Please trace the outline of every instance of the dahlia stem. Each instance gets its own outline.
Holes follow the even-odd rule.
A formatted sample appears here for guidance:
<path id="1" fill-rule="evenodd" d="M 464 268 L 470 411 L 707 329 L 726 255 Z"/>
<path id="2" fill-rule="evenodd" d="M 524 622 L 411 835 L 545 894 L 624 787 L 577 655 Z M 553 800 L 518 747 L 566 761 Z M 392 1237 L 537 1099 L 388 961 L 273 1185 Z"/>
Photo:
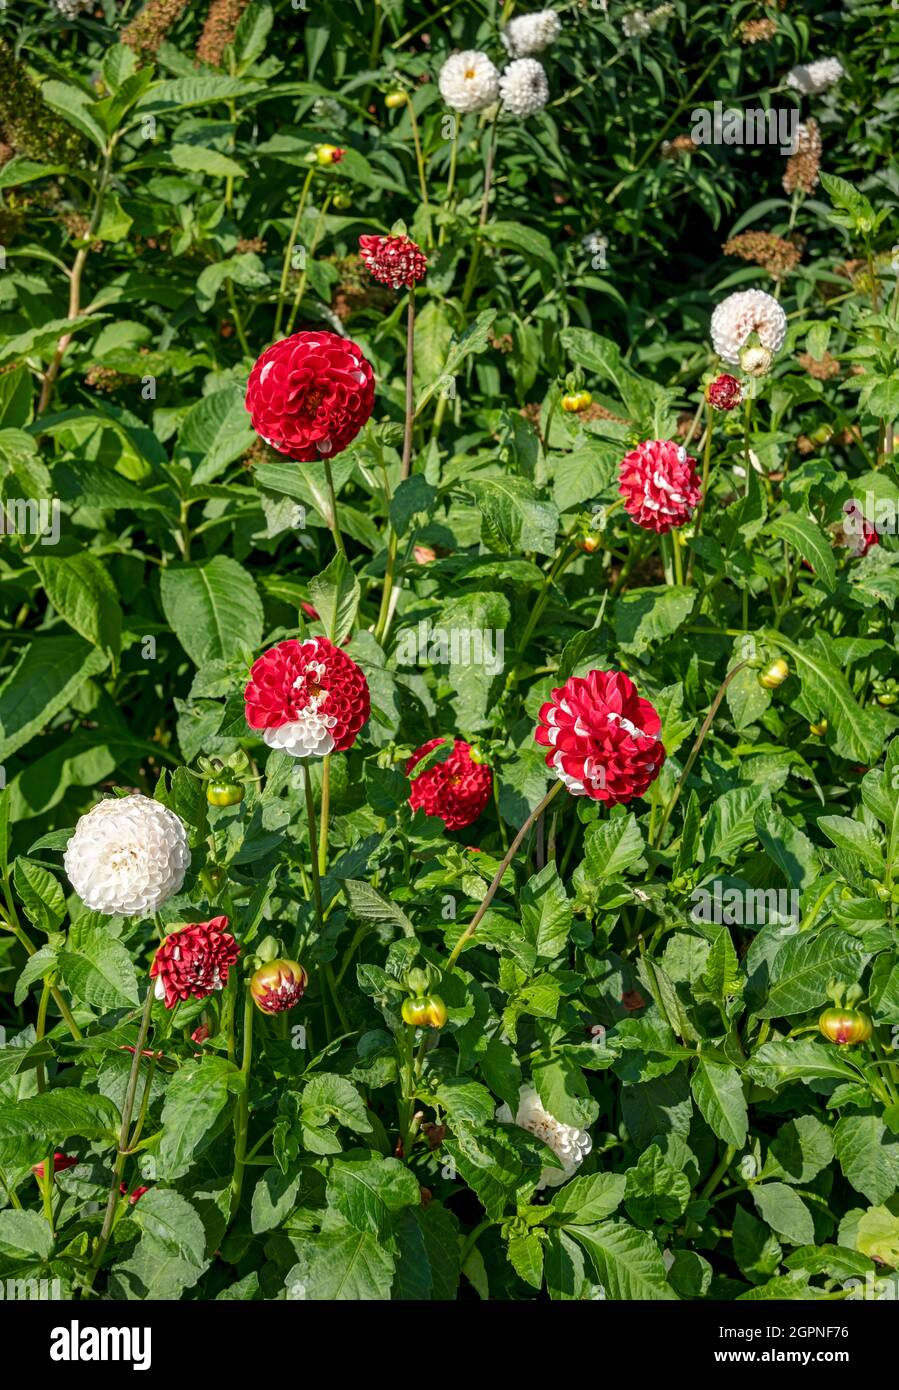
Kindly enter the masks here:
<path id="1" fill-rule="evenodd" d="M 243 1046 L 241 1068 L 243 1083 L 238 1099 L 235 1115 L 235 1162 L 231 1185 L 229 1224 L 235 1219 L 239 1206 L 244 1176 L 249 1118 L 249 1083 L 252 1057 L 254 1004 L 248 985 L 245 990 L 244 1013 Z"/>
<path id="2" fill-rule="evenodd" d="M 698 506 L 694 534 L 697 538 L 701 534 L 702 524 L 708 489 L 711 467 L 711 453 L 713 430 L 713 410 L 711 404 L 706 403 L 707 421 L 703 441 L 704 445 L 700 500 Z M 687 574 L 687 583 L 692 584 L 695 554 L 691 552 Z"/>
<path id="3" fill-rule="evenodd" d="M 54 1150 L 52 1144 L 44 1161 L 44 1172 L 39 1182 L 45 1218 L 52 1235 L 54 1228 L 53 1209 Z M 42 989 L 38 1010 L 35 1033 L 36 1042 L 40 1042 L 45 1037 L 47 1010 L 50 997 L 50 987 L 45 983 Z M 38 1094 L 44 1093 L 46 1086 L 46 1075 L 44 1066 L 41 1062 L 36 1069 L 36 1085 Z"/>
<path id="4" fill-rule="evenodd" d="M 321 803 L 318 845 L 318 867 L 320 876 L 324 875 L 327 869 L 328 849 L 329 822 L 330 782 L 331 755 L 327 754 L 322 760 L 322 780 Z"/>
<path id="5" fill-rule="evenodd" d="M 316 823 L 313 792 L 308 760 L 304 758 L 302 762 L 307 815 L 311 870 L 316 918 L 319 934 L 323 933 L 324 925 L 319 864 L 319 852 L 317 844 Z"/>
<path id="6" fill-rule="evenodd" d="M 716 714 L 728 686 L 741 669 L 747 666 L 748 661 L 744 660 L 738 663 L 726 674 L 713 700 L 679 778 L 674 791 L 665 809 L 653 842 L 653 848 L 659 848 L 668 821 L 680 797 L 681 793 Z"/>
<path id="7" fill-rule="evenodd" d="M 673 530 L 670 532 L 673 551 L 675 583 L 679 586 L 683 586 L 684 580 L 680 536 L 677 530 Z"/>
<path id="8" fill-rule="evenodd" d="M 287 336 L 291 335 L 296 317 L 299 310 L 306 286 L 308 277 L 308 262 L 314 255 L 321 237 L 324 226 L 325 217 L 332 197 L 328 193 L 323 202 L 317 218 L 308 254 L 305 260 L 294 297 L 286 329 Z"/>
<path id="9" fill-rule="evenodd" d="M 149 1029 L 154 998 L 153 981 L 149 981 L 121 1115 L 121 1122 L 116 1159 L 103 1224 L 94 1255 L 86 1289 L 90 1289 L 101 1263 L 112 1232 L 115 1214 L 120 1195 L 120 1189 L 129 1151 L 129 1133 L 142 1057 Z"/>
<path id="10" fill-rule="evenodd" d="M 427 182 L 422 148 L 417 120 L 411 95 L 405 105 L 409 113 L 419 179 L 420 190 L 425 218 L 426 240 L 430 244 L 432 240 L 431 229 L 431 214 L 427 186 Z"/>
<path id="11" fill-rule="evenodd" d="M 472 921 L 462 934 L 451 952 L 443 972 L 444 976 L 450 973 L 468 941 L 472 938 L 492 901 L 505 873 L 527 833 L 557 794 L 562 790 L 564 783 L 559 779 L 537 806 L 526 819 L 517 833 L 505 855 Z"/>
<path id="12" fill-rule="evenodd" d="M 479 233 L 486 223 L 489 210 L 489 201 L 492 188 L 498 132 L 498 122 L 499 108 L 493 119 L 485 164 L 485 174 L 482 201 L 478 224 Z M 481 239 L 476 239 L 462 293 L 462 309 L 467 310 L 475 285 L 481 250 Z"/>
<path id="13" fill-rule="evenodd" d="M 289 239 L 285 249 L 277 303 L 273 338 L 277 340 L 279 335 L 284 306 L 284 301 L 293 251 L 302 216 L 315 170 L 314 166 L 309 169 L 302 189 Z"/>
<path id="14" fill-rule="evenodd" d="M 404 436 L 401 469 L 401 482 L 410 476 L 415 415 L 414 398 L 414 359 L 415 291 L 413 286 L 409 291 L 407 319 L 405 402 Z M 386 564 L 379 613 L 374 635 L 377 642 L 382 645 L 388 631 L 392 612 L 392 601 L 398 546 L 398 538 L 389 518 L 388 512 L 388 532 Z"/>
<path id="15" fill-rule="evenodd" d="M 453 130 L 451 142 L 450 164 L 446 189 L 444 197 L 444 205 L 447 210 L 450 208 L 455 187 L 455 181 L 457 168 L 459 119 L 453 115 Z M 438 248 L 444 244 L 447 228 L 445 223 L 440 226 L 438 237 Z"/>
<path id="16" fill-rule="evenodd" d="M 330 461 L 325 457 L 324 464 L 325 478 L 329 496 L 333 524 L 332 531 L 337 551 L 345 558 L 347 554 L 343 537 L 339 524 L 338 515 L 337 501 Z"/>
<path id="17" fill-rule="evenodd" d="M 744 497 L 748 497 L 752 464 L 750 453 L 750 433 L 752 402 L 752 394 L 747 394 L 744 406 L 744 443 L 745 465 L 745 478 Z M 748 629 L 749 590 L 747 584 L 742 593 L 742 624 L 744 629 Z"/>

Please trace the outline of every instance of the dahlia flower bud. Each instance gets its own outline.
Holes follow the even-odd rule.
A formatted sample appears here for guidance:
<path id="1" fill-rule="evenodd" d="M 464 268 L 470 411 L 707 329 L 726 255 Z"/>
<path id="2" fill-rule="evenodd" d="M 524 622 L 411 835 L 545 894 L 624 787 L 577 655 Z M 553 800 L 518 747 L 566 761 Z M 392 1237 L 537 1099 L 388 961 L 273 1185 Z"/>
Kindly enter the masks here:
<path id="1" fill-rule="evenodd" d="M 707 384 L 705 391 L 706 400 L 714 409 L 729 411 L 739 406 L 742 401 L 742 389 L 738 379 L 728 374 L 721 374 Z"/>
<path id="2" fill-rule="evenodd" d="M 487 766 L 473 760 L 470 744 L 456 737 L 451 754 L 445 761 L 433 763 L 411 781 L 409 803 L 413 811 L 423 809 L 426 815 L 440 817 L 448 830 L 461 829 L 473 823 L 486 808 L 492 792 L 492 773 Z M 423 745 L 408 759 L 405 772 L 410 775 L 419 761 L 435 748 L 444 744 L 444 738 L 434 738 Z"/>
<path id="3" fill-rule="evenodd" d="M 307 972 L 298 962 L 284 959 L 275 959 L 260 966 L 253 975 L 250 982 L 250 993 L 258 1008 L 264 1013 L 272 1015 L 290 1010 L 299 1002 L 305 991 L 308 980 Z"/>
<path id="4" fill-rule="evenodd" d="M 556 41 L 561 32 L 561 20 L 554 10 L 548 9 L 512 18 L 507 24 L 501 36 L 502 42 L 512 58 L 518 58 L 532 55 L 543 51 Z"/>
<path id="5" fill-rule="evenodd" d="M 695 468 L 695 459 L 688 455 L 684 447 L 669 441 L 644 441 L 624 457 L 619 468 L 619 492 L 624 498 L 625 510 L 640 527 L 663 534 L 688 522 L 701 498 L 700 480 Z"/>
<path id="6" fill-rule="evenodd" d="M 786 337 L 787 323 L 785 312 L 775 298 L 763 291 L 751 289 L 731 294 L 715 308 L 711 322 L 711 333 L 714 349 L 722 359 L 732 365 L 740 365 L 740 354 L 753 334 L 757 335 L 759 344 L 774 355 L 780 350 Z"/>
<path id="7" fill-rule="evenodd" d="M 202 999 L 227 985 L 229 968 L 236 962 L 240 949 L 234 938 L 227 930 L 228 917 L 220 916 L 203 923 L 187 925 L 170 933 L 157 950 L 149 976 L 155 980 L 155 997 L 165 1002 L 165 1007 L 171 1009 L 180 1001 L 193 997 Z"/>
<path id="8" fill-rule="evenodd" d="M 534 58 L 519 58 L 510 63 L 503 72 L 499 80 L 499 90 L 504 110 L 517 117 L 526 118 L 543 109 L 549 99 L 549 87 L 544 67 Z"/>
<path id="9" fill-rule="evenodd" d="M 249 376 L 245 403 L 254 429 L 269 446 L 293 459 L 306 462 L 333 457 L 347 447 L 370 418 L 374 405 L 374 377 L 371 366 L 356 343 L 331 332 L 321 330 L 296 333 L 271 345 L 257 360 Z"/>
<path id="10" fill-rule="evenodd" d="M 53 1170 L 54 1174 L 63 1171 L 77 1165 L 80 1161 L 78 1157 L 64 1155 L 61 1151 L 56 1151 L 53 1156 Z M 45 1164 L 42 1162 L 33 1166 L 31 1170 L 39 1179 L 43 1179 L 45 1174 Z"/>
<path id="11" fill-rule="evenodd" d="M 64 869 L 76 893 L 89 909 L 107 915 L 150 916 L 181 889 L 191 858 L 184 825 L 174 813 L 160 803 L 140 793 L 101 801 L 78 820 L 73 835 L 66 845 Z"/>
<path id="12" fill-rule="evenodd" d="M 771 690 L 778 688 L 788 678 L 790 671 L 788 664 L 783 658 L 775 658 L 762 669 L 758 676 L 759 683 L 763 688 Z"/>
<path id="13" fill-rule="evenodd" d="M 280 749 L 296 757 L 321 757 L 350 749 L 370 714 L 369 686 L 361 669 L 338 647 L 325 638 L 317 637 L 304 640 L 289 639 L 274 646 L 254 663 L 245 692 L 245 710 L 248 726 L 260 731 L 269 747 Z"/>
<path id="14" fill-rule="evenodd" d="M 561 1168 L 543 1167 L 536 1190 L 559 1186 L 573 1176 L 592 1148 L 592 1141 L 588 1132 L 560 1121 L 546 1111 L 535 1088 L 531 1084 L 520 1087 L 517 1113 L 513 1116 L 508 1104 L 501 1105 L 496 1113 L 496 1118 L 503 1124 L 513 1123 L 536 1137 L 549 1147 L 562 1164 Z"/>
<path id="15" fill-rule="evenodd" d="M 407 236 L 392 236 L 362 235 L 359 239 L 361 257 L 374 279 L 396 290 L 402 287 L 412 288 L 424 279 L 427 267 L 427 259 L 418 245 Z"/>
<path id="16" fill-rule="evenodd" d="M 773 355 L 767 348 L 760 346 L 748 346 L 740 352 L 740 365 L 743 372 L 753 378 L 760 378 L 766 376 L 772 365 Z"/>
<path id="17" fill-rule="evenodd" d="M 818 1026 L 821 1033 L 831 1041 L 839 1045 L 852 1045 L 868 1041 L 872 1037 L 873 1029 L 870 1017 L 863 1012 L 850 1008 L 838 1008 L 826 1009 L 820 1016 Z"/>
<path id="18" fill-rule="evenodd" d="M 661 720 L 650 702 L 638 696 L 637 689 L 625 673 L 593 670 L 585 677 L 570 677 L 565 685 L 552 691 L 552 699 L 541 707 L 535 738 L 538 743 L 549 748 L 545 762 L 573 795 L 584 796 L 613 805 L 622 804 L 644 794 L 663 766 L 666 752 L 659 738 Z"/>
<path id="19" fill-rule="evenodd" d="M 806 65 L 798 65 L 792 68 L 787 75 L 786 82 L 787 86 L 804 94 L 809 95 L 822 93 L 835 84 L 844 76 L 844 69 L 840 61 L 833 56 L 812 61 Z"/>
<path id="20" fill-rule="evenodd" d="M 447 105 L 461 113 L 478 112 L 497 101 L 499 76 L 498 70 L 486 54 L 471 49 L 451 55 L 440 70 L 438 82 L 440 93 Z"/>
<path id="21" fill-rule="evenodd" d="M 346 152 L 345 148 L 341 147 L 337 147 L 329 144 L 324 144 L 317 147 L 316 152 L 316 160 L 320 165 L 325 166 L 336 164 L 342 160 Z"/>

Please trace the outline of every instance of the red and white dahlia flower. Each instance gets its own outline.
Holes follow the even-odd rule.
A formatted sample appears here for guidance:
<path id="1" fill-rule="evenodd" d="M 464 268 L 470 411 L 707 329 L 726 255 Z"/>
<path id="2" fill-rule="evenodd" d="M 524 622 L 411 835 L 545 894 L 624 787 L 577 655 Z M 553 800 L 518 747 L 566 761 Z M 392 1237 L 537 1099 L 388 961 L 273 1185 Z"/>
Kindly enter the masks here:
<path id="1" fill-rule="evenodd" d="M 625 509 L 635 522 L 642 527 L 663 534 L 686 524 L 701 499 L 700 479 L 695 469 L 696 460 L 688 455 L 685 448 L 669 441 L 643 441 L 622 460 L 619 471 L 619 491 L 625 499 Z"/>
<path id="2" fill-rule="evenodd" d="M 402 287 L 412 288 L 424 279 L 427 267 L 427 259 L 419 246 L 407 236 L 362 235 L 359 239 L 360 256 L 374 279 L 396 290 Z"/>
<path id="3" fill-rule="evenodd" d="M 535 740 L 549 749 L 545 761 L 573 795 L 586 795 L 614 806 L 644 795 L 662 767 L 666 752 L 658 737 L 662 723 L 651 702 L 639 697 L 634 684 L 625 673 L 593 670 L 585 677 L 571 677 L 563 687 L 552 690 L 552 699 L 541 707 Z"/>
<path id="4" fill-rule="evenodd" d="M 271 648 L 253 664 L 245 691 L 245 713 L 249 727 L 262 731 L 263 739 L 270 747 L 283 750 L 296 757 L 321 757 L 350 749 L 370 714 L 370 695 L 365 675 L 346 653 L 322 636 L 304 640 L 288 639 Z"/>
<path id="5" fill-rule="evenodd" d="M 201 999 L 227 984 L 229 967 L 236 962 L 240 949 L 234 938 L 227 930 L 228 917 L 220 916 L 203 923 L 188 925 L 169 934 L 157 950 L 149 975 L 156 980 L 155 996 L 171 1009 L 180 1001 L 193 997 Z"/>
<path id="6" fill-rule="evenodd" d="M 307 971 L 297 962 L 285 959 L 275 959 L 260 966 L 253 975 L 250 984 L 250 993 L 257 1007 L 265 1014 L 274 1015 L 291 1009 L 302 999 L 308 980 Z"/>
<path id="7" fill-rule="evenodd" d="M 347 447 L 370 418 L 374 404 L 374 377 L 372 368 L 357 344 L 336 334 L 323 330 L 296 333 L 271 345 L 257 360 L 249 377 L 245 402 L 254 430 L 273 448 L 293 459 L 306 462 L 334 456 Z"/>
<path id="8" fill-rule="evenodd" d="M 409 803 L 413 810 L 422 809 L 426 815 L 440 817 L 448 830 L 461 829 L 473 823 L 485 809 L 492 792 L 492 774 L 489 767 L 472 759 L 470 744 L 456 737 L 450 757 L 441 762 L 433 763 L 418 776 L 411 779 Z M 446 742 L 438 736 L 423 745 L 408 759 L 405 772 L 410 776 L 419 762 L 435 748 Z"/>
<path id="9" fill-rule="evenodd" d="M 729 374 L 723 373 L 708 383 L 705 389 L 705 396 L 708 403 L 715 409 L 723 411 L 729 411 L 739 406 L 743 398 L 741 385 L 738 379 Z"/>

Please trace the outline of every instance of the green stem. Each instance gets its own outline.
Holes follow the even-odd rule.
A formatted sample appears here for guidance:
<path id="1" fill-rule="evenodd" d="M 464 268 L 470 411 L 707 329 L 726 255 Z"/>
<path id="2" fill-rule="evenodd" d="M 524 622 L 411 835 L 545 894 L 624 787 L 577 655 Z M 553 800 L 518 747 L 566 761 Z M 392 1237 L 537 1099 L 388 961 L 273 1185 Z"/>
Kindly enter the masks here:
<path id="1" fill-rule="evenodd" d="M 450 973 L 468 941 L 473 937 L 493 898 L 508 867 L 529 830 L 564 786 L 564 782 L 556 781 L 552 788 L 526 819 L 517 833 L 499 866 L 486 894 L 469 926 L 464 931 L 450 954 L 444 970 L 444 976 Z"/>
<path id="2" fill-rule="evenodd" d="M 75 1041 L 81 1041 L 82 1034 L 69 1008 L 57 987 L 50 987 L 50 994 Z M 24 929 L 14 920 L 9 923 L 9 927 L 29 956 L 36 954 L 36 949 Z"/>
<path id="3" fill-rule="evenodd" d="M 326 484 L 328 491 L 333 524 L 332 531 L 337 551 L 345 558 L 347 554 L 344 541 L 339 523 L 337 501 L 330 461 L 326 456 L 323 460 Z M 344 634 L 335 634 L 338 639 Z"/>
<path id="4" fill-rule="evenodd" d="M 736 1153 L 736 1147 L 728 1146 L 722 1158 L 711 1174 L 700 1194 L 701 1199 L 707 1200 L 715 1190 L 722 1177 L 730 1165 Z"/>
<path id="5" fill-rule="evenodd" d="M 252 1057 L 254 1004 L 248 985 L 245 991 L 243 1026 L 243 1046 L 241 1068 L 243 1083 L 238 1099 L 235 1115 L 235 1134 L 234 1167 L 231 1185 L 229 1224 L 233 1221 L 239 1208 L 243 1182 L 249 1120 L 249 1086 Z"/>
<path id="6" fill-rule="evenodd" d="M 274 327 L 274 339 L 278 340 L 283 312 L 286 290 L 295 242 L 315 170 L 314 166 L 309 169 L 303 185 L 290 236 L 285 251 L 279 288 Z"/>

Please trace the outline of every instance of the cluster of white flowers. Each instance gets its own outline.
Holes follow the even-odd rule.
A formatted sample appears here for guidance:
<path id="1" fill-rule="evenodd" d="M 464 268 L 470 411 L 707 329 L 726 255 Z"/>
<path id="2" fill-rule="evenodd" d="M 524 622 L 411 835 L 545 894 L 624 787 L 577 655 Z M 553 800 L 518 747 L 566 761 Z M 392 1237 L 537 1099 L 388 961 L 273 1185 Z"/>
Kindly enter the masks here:
<path id="1" fill-rule="evenodd" d="M 512 58 L 519 58 L 529 56 L 544 51 L 558 38 L 561 31 L 561 22 L 556 12 L 551 9 L 511 18 L 500 38 Z"/>
<path id="2" fill-rule="evenodd" d="M 512 60 L 501 74 L 487 54 L 476 50 L 468 50 L 452 55 L 441 68 L 438 85 L 441 95 L 448 106 L 462 114 L 484 110 L 501 99 L 503 111 L 523 119 L 543 109 L 549 98 L 549 85 L 543 65 L 530 55 L 545 50 L 561 33 L 561 21 L 554 9 L 513 17 L 502 34 L 502 41 Z"/>
<path id="3" fill-rule="evenodd" d="M 89 909 L 108 915 L 150 916 L 180 889 L 191 860 L 185 828 L 178 816 L 155 800 L 139 793 L 101 801 L 78 820 L 74 833 L 67 844 L 64 859 L 65 872 L 79 897 Z"/>
<path id="4" fill-rule="evenodd" d="M 340 102 L 329 96 L 324 96 L 316 99 L 312 108 L 312 113 L 316 121 L 330 130 L 338 129 L 346 124 L 347 116 L 346 110 Z"/>
<path id="5" fill-rule="evenodd" d="M 844 69 L 838 58 L 831 57 L 816 60 L 806 65 L 798 65 L 791 69 L 786 78 L 787 86 L 807 95 L 822 93 L 835 84 L 844 76 Z"/>
<path id="6" fill-rule="evenodd" d="M 622 31 L 627 38 L 642 38 L 648 36 L 652 30 L 661 26 L 671 15 L 674 11 L 674 4 L 665 3 L 648 12 L 638 8 L 624 15 L 621 21 Z"/>
<path id="7" fill-rule="evenodd" d="M 510 1108 L 506 1103 L 497 1110 L 497 1120 L 507 1124 L 514 1123 L 539 1139 L 550 1148 L 562 1164 L 561 1168 L 547 1167 L 542 1170 L 537 1190 L 558 1186 L 572 1177 L 592 1148 L 592 1141 L 588 1132 L 560 1121 L 546 1111 L 535 1088 L 531 1085 L 523 1085 L 520 1089 L 517 1113 L 513 1116 Z"/>
<path id="8" fill-rule="evenodd" d="M 774 297 L 761 290 L 752 289 L 731 294 L 714 309 L 711 322 L 711 334 L 715 352 L 729 365 L 740 365 L 750 375 L 762 375 L 769 369 L 772 358 L 782 347 L 786 336 L 787 322 L 784 310 Z M 758 340 L 758 345 L 748 344 L 754 334 Z"/>

